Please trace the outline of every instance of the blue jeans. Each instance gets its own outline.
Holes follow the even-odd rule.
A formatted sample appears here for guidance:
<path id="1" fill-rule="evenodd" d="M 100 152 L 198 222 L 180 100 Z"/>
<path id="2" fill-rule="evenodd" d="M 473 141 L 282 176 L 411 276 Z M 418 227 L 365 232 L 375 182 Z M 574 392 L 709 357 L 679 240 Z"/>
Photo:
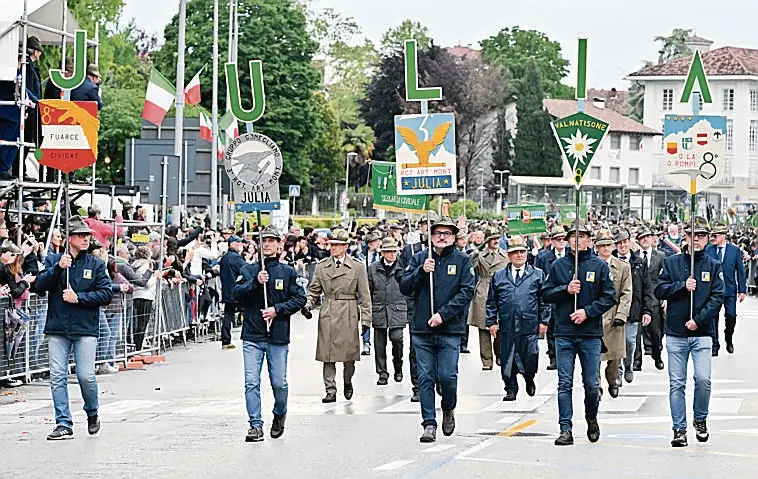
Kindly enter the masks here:
<path id="1" fill-rule="evenodd" d="M 685 394 L 688 359 L 692 357 L 694 373 L 694 401 L 693 405 L 694 419 L 698 421 L 707 419 L 711 392 L 711 360 L 712 340 L 711 336 L 693 337 L 680 337 L 666 336 L 666 349 L 668 353 L 668 368 L 670 383 L 669 397 L 673 429 L 686 431 L 687 427 Z"/>
<path id="2" fill-rule="evenodd" d="M 422 418 L 422 426 L 432 425 L 436 427 L 435 390 L 435 382 L 440 384 L 442 395 L 442 410 L 446 411 L 455 409 L 457 402 L 457 387 L 458 365 L 461 339 L 459 335 L 429 334 L 412 334 L 412 345 L 415 351 L 418 373 L 418 385 Z"/>
<path id="3" fill-rule="evenodd" d="M 108 345 L 110 341 L 110 331 L 104 310 L 104 308 L 100 308 L 99 313 L 99 337 L 97 343 L 96 361 L 102 361 L 110 358 L 108 356 Z"/>
<path id="4" fill-rule="evenodd" d="M 246 406 L 251 427 L 257 425 L 263 426 L 261 410 L 261 399 L 260 390 L 262 365 L 265 357 L 269 374 L 269 379 L 273 389 L 274 401 L 273 415 L 284 416 L 287 412 L 288 386 L 286 376 L 289 345 L 277 345 L 266 342 L 259 342 L 243 341 L 243 353 Z"/>
<path id="5" fill-rule="evenodd" d="M 106 319 L 109 332 L 109 337 L 106 349 L 106 358 L 109 362 L 110 365 L 115 365 L 116 351 L 117 342 L 121 339 L 122 318 L 122 314 L 121 310 L 105 310 L 104 314 Z"/>
<path id="6" fill-rule="evenodd" d="M 84 402 L 84 409 L 88 416 L 96 415 L 98 410 L 98 387 L 95 374 L 95 357 L 98 339 L 92 336 L 70 336 L 48 335 L 50 378 L 52 395 L 56 417 L 56 424 L 73 428 L 73 422 L 69 406 L 68 385 L 68 361 L 72 348 L 73 351 L 77 377 Z"/>
<path id="7" fill-rule="evenodd" d="M 626 355 L 623 361 L 623 366 L 619 368 L 619 376 L 621 376 L 622 368 L 627 371 L 632 370 L 633 362 L 635 354 L 637 339 L 637 334 L 640 327 L 641 323 L 636 323 L 626 322 L 626 335 L 625 339 L 626 343 Z"/>
<path id="8" fill-rule="evenodd" d="M 585 419 L 596 419 L 599 405 L 599 374 L 601 347 L 601 338 L 573 337 L 556 337 L 555 341 L 558 378 L 558 393 L 559 423 L 561 431 L 572 431 L 573 403 L 572 396 L 575 360 L 578 355 L 582 371 L 582 378 L 585 395 Z"/>
<path id="9" fill-rule="evenodd" d="M 361 336 L 363 345 L 364 344 L 371 344 L 370 341 L 370 329 L 372 328 L 366 327 L 362 332 Z"/>

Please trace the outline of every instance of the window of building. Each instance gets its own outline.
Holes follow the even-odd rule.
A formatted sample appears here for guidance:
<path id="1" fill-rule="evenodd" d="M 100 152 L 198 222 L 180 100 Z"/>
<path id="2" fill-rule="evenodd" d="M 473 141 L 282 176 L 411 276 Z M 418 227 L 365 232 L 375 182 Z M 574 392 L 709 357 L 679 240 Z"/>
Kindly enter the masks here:
<path id="1" fill-rule="evenodd" d="M 664 143 L 665 143 L 664 139 L 664 135 L 659 135 L 660 143 L 660 150 L 663 151 L 665 150 Z M 665 118 L 661 120 L 660 132 L 664 132 L 665 130 Z"/>
<path id="2" fill-rule="evenodd" d="M 758 120 L 750 120 L 749 133 L 749 151 L 754 152 L 758 151 Z"/>
<path id="3" fill-rule="evenodd" d="M 733 119 L 727 119 L 726 124 L 726 147 L 727 151 L 732 151 L 734 146 L 733 129 Z"/>
<path id="4" fill-rule="evenodd" d="M 630 135 L 629 138 L 629 149 L 632 151 L 637 151 L 641 150 L 642 139 L 641 135 Z"/>
<path id="5" fill-rule="evenodd" d="M 724 89 L 723 92 L 722 102 L 724 111 L 734 111 L 734 89 Z"/>
<path id="6" fill-rule="evenodd" d="M 758 90 L 750 90 L 750 111 L 753 112 L 758 112 Z"/>
<path id="7" fill-rule="evenodd" d="M 628 185 L 638 185 L 639 183 L 639 168 L 630 168 L 629 171 L 628 181 Z"/>
<path id="8" fill-rule="evenodd" d="M 621 148 L 621 135 L 616 133 L 612 133 L 610 136 L 610 149 L 613 150 L 620 150 Z"/>
<path id="9" fill-rule="evenodd" d="M 611 167 L 610 170 L 609 182 L 611 183 L 618 184 L 620 183 L 620 168 L 618 167 Z"/>
<path id="10" fill-rule="evenodd" d="M 663 89 L 662 94 L 662 111 L 673 111 L 673 99 L 674 95 L 673 93 L 673 89 Z"/>
<path id="11" fill-rule="evenodd" d="M 591 166 L 590 177 L 592 179 L 600 180 L 601 178 L 601 167 L 597 166 Z"/>

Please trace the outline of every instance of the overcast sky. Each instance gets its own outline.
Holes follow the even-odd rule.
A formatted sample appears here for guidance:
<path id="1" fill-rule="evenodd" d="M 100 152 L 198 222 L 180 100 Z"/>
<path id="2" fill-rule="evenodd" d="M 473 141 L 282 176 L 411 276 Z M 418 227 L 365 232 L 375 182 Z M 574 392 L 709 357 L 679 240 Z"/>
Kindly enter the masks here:
<path id="1" fill-rule="evenodd" d="M 713 47 L 728 46 L 758 48 L 758 39 L 755 35 L 758 4 L 755 0 L 637 0 L 629 1 L 607 0 L 338 0 L 311 0 L 314 8 L 332 7 L 345 15 L 354 17 L 363 29 L 366 36 L 377 42 L 384 31 L 408 18 L 426 25 L 438 45 L 447 46 L 459 44 L 477 47 L 479 41 L 497 33 L 501 28 L 517 25 L 524 29 L 538 29 L 562 44 L 564 57 L 572 63 L 572 70 L 565 83 L 575 85 L 575 74 L 576 38 L 584 35 L 589 39 L 588 62 L 588 87 L 626 89 L 625 75 L 639 68 L 644 59 L 656 61 L 658 46 L 652 39 L 657 35 L 667 34 L 675 27 L 694 28 L 697 35 L 713 40 Z M 163 28 L 178 10 L 178 0 L 126 0 L 125 19 L 134 18 L 138 26 L 162 35 Z"/>

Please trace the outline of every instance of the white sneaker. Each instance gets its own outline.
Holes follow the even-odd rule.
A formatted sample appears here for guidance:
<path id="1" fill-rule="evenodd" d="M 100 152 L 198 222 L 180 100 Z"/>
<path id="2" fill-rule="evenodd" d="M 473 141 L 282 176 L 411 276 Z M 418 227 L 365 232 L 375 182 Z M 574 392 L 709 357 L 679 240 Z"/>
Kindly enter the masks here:
<path id="1" fill-rule="evenodd" d="M 112 374 L 118 373 L 119 372 L 119 368 L 117 366 L 108 364 L 103 365 L 105 366 L 107 373 Z"/>
<path id="2" fill-rule="evenodd" d="M 5 381 L 4 387 L 9 388 L 14 388 L 19 387 L 23 385 L 23 382 L 19 380 L 15 379 L 9 379 Z"/>

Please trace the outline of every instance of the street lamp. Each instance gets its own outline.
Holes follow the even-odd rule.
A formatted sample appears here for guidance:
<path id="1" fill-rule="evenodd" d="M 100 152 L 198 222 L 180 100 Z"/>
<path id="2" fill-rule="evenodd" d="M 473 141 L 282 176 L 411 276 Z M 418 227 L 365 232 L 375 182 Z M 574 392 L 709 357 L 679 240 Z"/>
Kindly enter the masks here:
<path id="1" fill-rule="evenodd" d="M 349 195 L 348 191 L 349 187 L 349 169 L 351 161 L 354 161 L 358 154 L 354 152 L 347 153 L 346 164 L 345 193 L 344 193 L 342 211 L 343 209 L 343 215 L 345 222 L 345 226 L 348 226 L 349 220 L 348 206 L 349 200 Z"/>
<path id="2" fill-rule="evenodd" d="M 493 172 L 500 175 L 500 187 L 498 191 L 499 199 L 497 210 L 498 216 L 502 212 L 503 198 L 504 191 L 503 188 L 503 175 L 510 175 L 510 170 L 506 169 L 504 170 L 494 170 Z"/>
<path id="3" fill-rule="evenodd" d="M 480 172 L 481 176 L 481 186 L 477 188 L 480 190 L 480 207 L 483 207 L 484 201 L 484 192 L 486 188 L 485 189 L 484 182 L 484 168 L 481 167 L 477 169 Z"/>
<path id="4" fill-rule="evenodd" d="M 466 203 L 467 199 L 467 178 L 464 176 L 459 183 L 460 184 L 458 185 L 463 187 L 463 216 L 466 217 L 467 215 L 467 207 Z"/>

